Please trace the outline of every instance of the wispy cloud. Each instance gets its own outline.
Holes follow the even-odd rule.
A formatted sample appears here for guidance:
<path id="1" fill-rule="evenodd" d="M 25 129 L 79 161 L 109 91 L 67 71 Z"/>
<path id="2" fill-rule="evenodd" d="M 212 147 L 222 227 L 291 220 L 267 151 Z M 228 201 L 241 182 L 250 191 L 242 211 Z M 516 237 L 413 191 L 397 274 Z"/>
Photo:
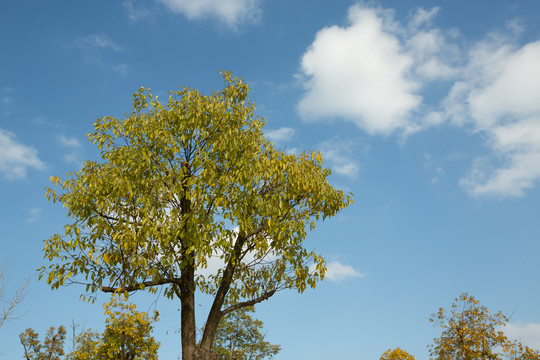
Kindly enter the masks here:
<path id="1" fill-rule="evenodd" d="M 127 76 L 129 68 L 130 67 L 126 64 L 120 64 L 112 67 L 114 72 L 124 77 Z"/>
<path id="2" fill-rule="evenodd" d="M 3 96 L 1 99 L 2 104 L 6 105 L 10 105 L 10 104 L 14 103 L 14 98 L 11 96 Z"/>
<path id="3" fill-rule="evenodd" d="M 115 51 L 119 51 L 122 50 L 122 47 L 109 38 L 106 34 L 93 34 L 83 37 L 79 37 L 75 40 L 75 44 L 80 47 L 86 49 L 111 49 Z"/>
<path id="4" fill-rule="evenodd" d="M 434 173 L 431 178 L 431 183 L 436 184 L 444 174 L 444 171 L 442 167 L 435 162 L 430 154 L 426 153 L 424 153 L 424 168 L 433 172 Z"/>
<path id="5" fill-rule="evenodd" d="M 64 135 L 57 135 L 57 138 L 61 145 L 69 147 L 78 148 L 82 147 L 82 146 L 78 139 L 77 139 L 73 137 L 67 137 Z"/>
<path id="6" fill-rule="evenodd" d="M 519 324 L 509 323 L 502 329 L 505 334 L 509 339 L 513 340 L 517 340 L 523 344 L 528 346 L 534 349 L 540 349 L 540 324 L 533 323 Z"/>
<path id="7" fill-rule="evenodd" d="M 59 133 L 57 136 L 60 145 L 69 149 L 67 153 L 65 153 L 63 157 L 66 162 L 75 164 L 82 167 L 82 162 L 80 158 L 80 150 L 82 149 L 82 145 L 79 140 L 73 137 L 68 137 Z"/>
<path id="8" fill-rule="evenodd" d="M 351 178 L 355 178 L 358 174 L 360 168 L 353 155 L 354 143 L 351 141 L 347 141 L 337 138 L 333 138 L 319 144 L 319 148 L 323 156 L 323 159 L 325 166 L 330 168 L 333 173 L 345 176 Z"/>
<path id="9" fill-rule="evenodd" d="M 30 216 L 25 220 L 29 223 L 32 223 L 39 219 L 39 215 L 41 214 L 42 210 L 41 208 L 32 208 L 29 210 Z"/>
<path id="10" fill-rule="evenodd" d="M 265 136 L 272 141 L 278 143 L 284 143 L 290 141 L 293 137 L 296 131 L 292 128 L 287 127 L 283 127 L 275 130 L 270 130 L 265 132 Z"/>
<path id="11" fill-rule="evenodd" d="M 5 179 L 10 180 L 23 179 L 26 177 L 28 169 L 34 169 L 41 170 L 45 169 L 45 163 L 39 159 L 37 150 L 30 146 L 24 145 L 16 141 L 16 137 L 13 133 L 0 129 L 0 171 Z"/>
<path id="12" fill-rule="evenodd" d="M 249 22 L 255 22 L 259 20 L 262 13 L 260 0 L 156 0 L 166 5 L 168 9 L 177 14 L 182 14 L 188 18 L 191 19 L 216 18 L 229 27 L 236 28 L 239 24 Z"/>
<path id="13" fill-rule="evenodd" d="M 325 275 L 325 279 L 327 279 L 333 282 L 340 282 L 345 280 L 349 278 L 362 277 L 366 275 L 361 273 L 360 273 L 353 268 L 352 266 L 343 264 L 338 261 L 331 261 L 326 264 L 327 270 Z M 310 265 L 310 271 L 315 271 L 315 265 Z"/>
<path id="14" fill-rule="evenodd" d="M 127 11 L 130 21 L 135 22 L 142 21 L 152 16 L 152 12 L 148 9 L 139 4 L 135 4 L 133 0 L 127 0 L 122 3 L 122 7 Z"/>

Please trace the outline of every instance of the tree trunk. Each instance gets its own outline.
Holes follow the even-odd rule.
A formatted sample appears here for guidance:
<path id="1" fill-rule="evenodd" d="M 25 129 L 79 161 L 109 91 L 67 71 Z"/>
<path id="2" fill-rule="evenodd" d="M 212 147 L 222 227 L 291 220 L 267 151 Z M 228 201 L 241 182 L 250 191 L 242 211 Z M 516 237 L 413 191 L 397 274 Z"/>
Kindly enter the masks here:
<path id="1" fill-rule="evenodd" d="M 196 342 L 195 304 L 195 260 L 193 255 L 186 255 L 185 252 L 191 244 L 185 239 L 180 239 L 182 247 L 182 264 L 180 282 L 181 318 L 181 334 L 182 360 L 199 360 Z M 183 215 L 188 215 L 191 211 L 191 203 L 187 195 L 188 191 L 187 180 L 191 176 L 190 171 L 189 163 L 185 161 L 181 163 L 183 175 L 182 184 L 183 192 L 181 200 L 181 210 Z"/>
<path id="2" fill-rule="evenodd" d="M 193 264 L 186 264 L 185 268 L 183 269 L 180 281 L 181 309 L 181 334 L 182 356 L 182 360 L 196 360 L 196 333 L 194 297 L 195 291 L 194 272 L 194 268 Z"/>

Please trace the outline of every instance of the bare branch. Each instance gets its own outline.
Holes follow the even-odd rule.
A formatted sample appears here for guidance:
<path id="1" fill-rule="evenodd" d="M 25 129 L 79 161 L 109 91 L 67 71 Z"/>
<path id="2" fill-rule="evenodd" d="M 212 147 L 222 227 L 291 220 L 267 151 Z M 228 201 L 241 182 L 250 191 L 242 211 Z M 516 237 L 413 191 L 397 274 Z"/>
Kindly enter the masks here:
<path id="1" fill-rule="evenodd" d="M 12 297 L 8 298 L 3 294 L 3 290 L 7 282 L 4 278 L 3 274 L 0 269 L 0 301 L 6 304 L 6 305 L 2 307 L 2 311 L 0 314 L 0 329 L 6 321 L 18 318 L 23 315 L 13 316 L 13 313 L 16 307 L 23 301 L 27 294 L 26 289 L 29 286 L 31 279 L 26 280 L 16 293 Z"/>

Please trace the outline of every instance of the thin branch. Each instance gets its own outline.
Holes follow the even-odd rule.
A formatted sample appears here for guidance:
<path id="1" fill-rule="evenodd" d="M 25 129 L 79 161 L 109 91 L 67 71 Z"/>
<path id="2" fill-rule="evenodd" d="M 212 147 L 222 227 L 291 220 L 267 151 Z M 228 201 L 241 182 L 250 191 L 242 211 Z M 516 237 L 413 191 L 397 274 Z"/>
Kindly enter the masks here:
<path id="1" fill-rule="evenodd" d="M 20 304 L 23 301 L 27 294 L 25 290 L 29 285 L 31 280 L 29 279 L 20 288 L 11 299 L 4 300 L 7 304 L 7 308 L 2 308 L 2 314 L 0 314 L 0 329 L 5 321 L 14 319 L 18 318 L 23 315 L 17 316 L 11 316 L 12 312 L 15 310 L 16 306 Z M 4 296 L 0 293 L 0 298 L 2 301 Z M 0 280 L 2 280 L 2 276 L 0 274 Z M 2 287 L 1 291 L 3 289 L 3 285 Z"/>

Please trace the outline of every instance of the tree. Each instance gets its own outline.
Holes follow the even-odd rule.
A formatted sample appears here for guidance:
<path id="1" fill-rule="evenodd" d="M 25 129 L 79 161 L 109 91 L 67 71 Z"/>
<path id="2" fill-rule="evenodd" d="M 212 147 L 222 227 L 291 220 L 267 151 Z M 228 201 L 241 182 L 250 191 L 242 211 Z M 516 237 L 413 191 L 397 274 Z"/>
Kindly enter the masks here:
<path id="1" fill-rule="evenodd" d="M 66 333 L 64 326 L 59 326 L 56 332 L 54 327 L 50 327 L 47 332 L 45 340 L 43 344 L 39 341 L 39 335 L 33 329 L 29 328 L 19 335 L 21 343 L 24 349 L 24 356 L 26 360 L 60 360 L 60 357 L 64 355 L 64 350 L 63 350 Z"/>
<path id="2" fill-rule="evenodd" d="M 405 351 L 401 349 L 398 346 L 398 348 L 386 350 L 381 356 L 380 360 L 414 360 L 414 357 Z"/>
<path id="3" fill-rule="evenodd" d="M 441 337 L 434 339 L 435 344 L 430 347 L 430 353 L 433 358 L 439 360 L 466 360 L 481 359 L 500 360 L 503 353 L 510 354 L 512 345 L 501 330 L 496 330 L 508 322 L 508 318 L 500 311 L 492 315 L 486 307 L 481 305 L 475 298 L 463 292 L 455 301 L 448 315 L 442 308 L 429 319 L 435 326 L 443 329 Z"/>
<path id="4" fill-rule="evenodd" d="M 6 295 L 4 290 L 7 283 L 7 279 L 4 274 L 4 273 L 0 267 L 0 301 L 3 305 L 0 314 L 0 329 L 6 321 L 11 320 L 17 318 L 17 316 L 14 316 L 14 312 L 17 306 L 23 301 L 26 296 L 26 289 L 31 281 L 28 280 L 16 291 L 14 295 L 10 296 Z"/>
<path id="5" fill-rule="evenodd" d="M 90 330 L 85 331 L 78 336 L 76 340 L 76 349 L 67 357 L 72 360 L 158 360 L 157 353 L 159 345 L 151 334 L 153 328 L 152 323 L 158 320 L 158 314 L 156 311 L 151 319 L 146 312 L 138 312 L 134 304 L 127 303 L 126 299 L 114 294 L 111 301 L 104 305 L 105 312 L 108 316 L 106 323 L 106 328 L 102 335 Z"/>
<path id="6" fill-rule="evenodd" d="M 247 313 L 256 311 L 254 307 L 250 306 L 231 312 L 223 317 L 220 322 L 216 333 L 214 345 L 212 350 L 217 354 L 217 359 L 222 360 L 234 359 L 241 360 L 262 360 L 267 358 L 272 359 L 282 348 L 278 345 L 273 345 L 268 342 L 264 341 L 264 335 L 258 330 L 263 328 L 263 322 L 253 318 Z"/>
<path id="7" fill-rule="evenodd" d="M 326 268 L 323 258 L 302 246 L 308 226 L 315 228 L 315 220 L 331 217 L 352 202 L 351 196 L 333 188 L 327 180 L 331 170 L 323 168 L 321 153 L 288 154 L 275 148 L 263 135 L 264 119 L 254 116 L 254 105 L 246 100 L 249 88 L 246 83 L 224 71 L 225 88 L 208 96 L 186 87 L 172 92 L 166 105 L 160 104 L 148 90 L 141 88 L 133 97 L 134 111 L 123 120 L 107 116 L 97 120 L 89 139 L 100 148 L 103 162 L 87 161 L 80 171 L 69 175 L 65 182 L 54 176 L 52 182 L 62 190 L 47 189 L 46 197 L 63 204 L 74 221 L 66 226 L 63 234 L 54 234 L 45 242 L 44 252 L 51 265 L 40 268 L 40 277 L 45 276 L 52 289 L 71 283 L 85 284 L 88 293 L 147 290 L 154 293 L 162 286 L 166 296 L 180 300 L 182 359 L 209 359 L 219 320 L 231 311 L 256 304 L 273 296 L 278 290 L 296 288 L 300 293 L 323 278 Z M 214 296 L 200 345 L 196 345 L 196 332 L 194 298 L 196 289 Z M 204 276 L 195 271 L 206 267 L 211 256 L 219 256 L 225 265 L 215 274 Z M 226 296 L 231 299 L 231 305 L 223 307 Z M 314 271 L 308 266 L 314 262 Z"/>
<path id="8" fill-rule="evenodd" d="M 523 345 L 517 341 L 513 341 L 506 351 L 507 357 L 510 360 L 540 360 L 540 351 L 534 350 L 528 347 Z"/>

